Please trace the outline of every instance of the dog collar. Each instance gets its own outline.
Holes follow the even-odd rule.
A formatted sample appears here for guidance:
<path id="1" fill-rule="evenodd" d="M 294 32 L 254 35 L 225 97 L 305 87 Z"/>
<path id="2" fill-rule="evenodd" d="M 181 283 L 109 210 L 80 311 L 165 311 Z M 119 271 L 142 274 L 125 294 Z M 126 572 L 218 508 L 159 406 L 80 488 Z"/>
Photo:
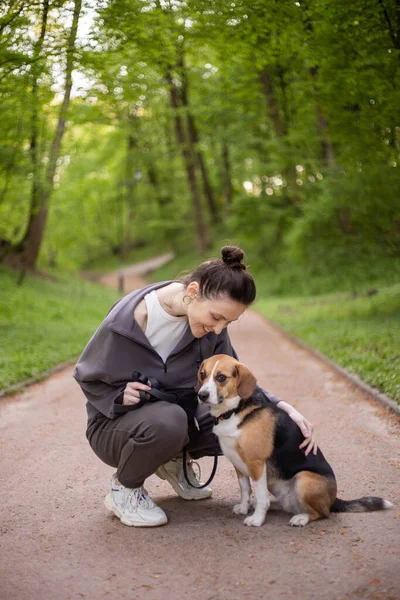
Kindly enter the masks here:
<path id="1" fill-rule="evenodd" d="M 238 411 L 236 409 L 228 411 L 217 417 L 216 418 L 216 422 L 223 421 L 229 419 L 232 415 L 236 413 Z"/>
<path id="2" fill-rule="evenodd" d="M 251 396 L 245 400 L 242 399 L 239 403 L 236 408 L 232 408 L 232 410 L 228 410 L 224 413 L 218 417 L 215 417 L 215 422 L 216 426 L 220 421 L 225 421 L 231 418 L 232 415 L 235 415 L 249 406 L 253 405 L 258 405 L 258 402 Z"/>
<path id="3" fill-rule="evenodd" d="M 237 407 L 226 412 L 217 417 L 216 418 L 216 422 L 217 424 L 220 420 L 221 421 L 229 419 L 232 415 L 236 414 L 241 411 L 247 406 L 249 402 L 248 400 L 245 400 L 241 399 Z"/>

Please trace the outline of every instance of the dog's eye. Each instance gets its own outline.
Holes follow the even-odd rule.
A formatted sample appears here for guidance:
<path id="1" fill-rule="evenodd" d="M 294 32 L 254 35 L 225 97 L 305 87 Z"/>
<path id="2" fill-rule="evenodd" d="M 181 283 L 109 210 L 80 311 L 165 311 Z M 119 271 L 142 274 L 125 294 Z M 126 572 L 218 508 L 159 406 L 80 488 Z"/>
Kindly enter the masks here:
<path id="1" fill-rule="evenodd" d="M 200 379 L 203 380 L 206 378 L 206 373 L 205 371 L 201 371 L 200 374 Z"/>
<path id="2" fill-rule="evenodd" d="M 223 374 L 218 374 L 216 377 L 216 379 L 217 381 L 222 383 L 226 381 L 227 377 Z"/>

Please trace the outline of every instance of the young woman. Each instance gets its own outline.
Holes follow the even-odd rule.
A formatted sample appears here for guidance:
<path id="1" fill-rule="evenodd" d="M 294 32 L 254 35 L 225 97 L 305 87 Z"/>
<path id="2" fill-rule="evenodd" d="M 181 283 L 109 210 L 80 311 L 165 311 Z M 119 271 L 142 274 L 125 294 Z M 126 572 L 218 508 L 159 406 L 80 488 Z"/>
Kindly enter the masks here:
<path id="1" fill-rule="evenodd" d="M 132 380 L 134 370 L 154 379 L 165 389 L 193 388 L 197 379 L 197 371 L 202 360 L 216 354 L 226 354 L 237 357 L 228 335 L 227 326 L 238 319 L 256 298 L 255 283 L 242 262 L 244 254 L 239 248 L 229 246 L 222 248 L 222 258 L 203 263 L 184 280 L 157 283 L 135 291 L 122 298 L 111 310 L 84 350 L 73 374 L 87 398 L 88 425 L 86 434 L 91 447 L 100 459 L 117 470 L 111 481 L 111 489 L 105 500 L 106 507 L 119 517 L 122 523 L 131 526 L 158 526 L 167 523 L 167 515 L 152 501 L 143 485 L 146 478 L 155 473 L 168 481 L 182 498 L 192 500 L 207 498 L 212 494 L 211 488 L 195 489 L 188 485 L 183 475 L 182 451 L 184 447 L 193 459 L 220 452 L 216 436 L 212 432 L 213 420 L 206 406 L 198 406 L 196 413 L 197 430 L 188 432 L 188 416 L 181 406 L 164 401 L 144 402 L 139 396 L 152 387 Z M 300 428 L 305 438 L 301 446 L 307 454 L 316 449 L 312 426 L 297 410 L 259 387 L 257 391 L 286 411 Z M 197 481 L 190 462 L 187 467 L 189 480 Z"/>

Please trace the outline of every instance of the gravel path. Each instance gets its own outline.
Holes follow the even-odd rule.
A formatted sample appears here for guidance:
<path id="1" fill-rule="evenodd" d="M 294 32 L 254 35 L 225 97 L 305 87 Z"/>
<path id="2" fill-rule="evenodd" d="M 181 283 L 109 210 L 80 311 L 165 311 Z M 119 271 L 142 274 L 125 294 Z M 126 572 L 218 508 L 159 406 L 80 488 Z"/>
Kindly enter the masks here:
<path id="1" fill-rule="evenodd" d="M 185 598 L 192 600 L 263 599 L 392 600 L 400 598 L 400 568 L 399 419 L 371 401 L 310 354 L 294 345 L 251 310 L 238 323 L 230 326 L 231 336 L 241 359 L 250 366 L 263 386 L 294 405 L 315 424 L 320 445 L 336 472 L 341 498 L 381 495 L 395 503 L 393 510 L 376 513 L 332 515 L 329 520 L 319 521 L 303 529 L 288 527 L 289 515 L 272 512 L 262 528 L 247 528 L 231 510 L 239 495 L 233 468 L 222 458 L 213 486 L 213 499 L 190 503 L 178 498 L 168 484 L 153 475 L 147 482 L 147 489 L 168 514 L 170 521 L 166 527 L 151 529 L 126 528 L 102 506 L 108 488 L 112 469 L 101 463 L 91 451 L 85 439 L 85 402 L 78 386 L 72 379 L 70 367 L 27 389 L 24 393 L 0 401 L 1 459 L 0 598 L 9 600 L 142 599 L 153 600 Z M 142 284 L 136 275 L 128 275 L 127 290 Z M 208 458 L 200 461 L 205 475 L 211 464 Z"/>

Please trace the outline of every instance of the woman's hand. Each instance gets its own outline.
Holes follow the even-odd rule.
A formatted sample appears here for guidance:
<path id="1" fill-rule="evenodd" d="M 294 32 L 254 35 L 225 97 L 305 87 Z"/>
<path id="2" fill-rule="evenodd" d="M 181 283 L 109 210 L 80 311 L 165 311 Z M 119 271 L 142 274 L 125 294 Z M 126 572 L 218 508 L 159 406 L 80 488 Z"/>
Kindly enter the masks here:
<path id="1" fill-rule="evenodd" d="M 151 389 L 151 385 L 146 385 L 139 382 L 129 382 L 126 386 L 123 397 L 122 405 L 134 405 L 140 403 L 140 398 L 139 391 L 148 391 Z"/>
<path id="2" fill-rule="evenodd" d="M 305 439 L 299 447 L 299 448 L 304 450 L 306 456 L 312 452 L 315 456 L 318 450 L 318 446 L 315 437 L 313 426 L 298 410 L 292 409 L 292 411 L 289 415 L 299 427 Z"/>
<path id="3" fill-rule="evenodd" d="M 312 452 L 315 456 L 317 454 L 318 446 L 315 437 L 313 426 L 301 413 L 285 402 L 282 401 L 278 403 L 279 408 L 283 409 L 292 419 L 296 423 L 300 429 L 302 433 L 305 438 L 299 447 L 301 449 L 305 449 L 304 451 L 306 456 Z"/>

